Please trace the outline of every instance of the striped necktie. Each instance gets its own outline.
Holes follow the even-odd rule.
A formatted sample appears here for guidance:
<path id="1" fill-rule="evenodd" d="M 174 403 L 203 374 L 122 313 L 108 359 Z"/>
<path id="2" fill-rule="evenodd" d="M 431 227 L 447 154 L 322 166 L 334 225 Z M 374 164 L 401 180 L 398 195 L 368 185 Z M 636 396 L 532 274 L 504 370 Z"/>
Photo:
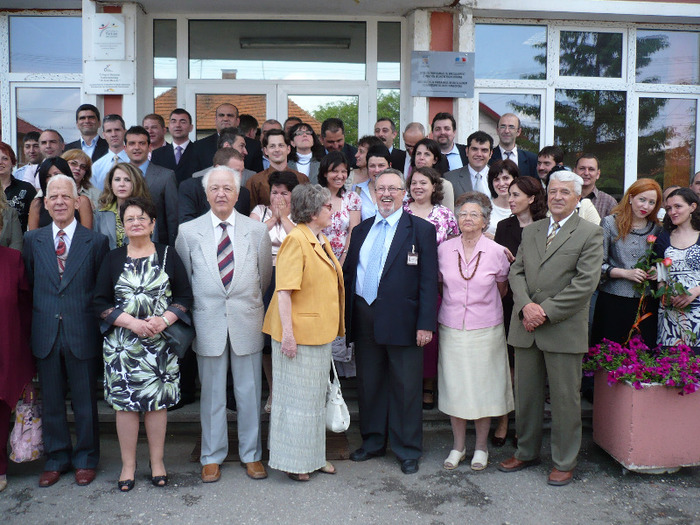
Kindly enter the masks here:
<path id="1" fill-rule="evenodd" d="M 61 280 L 65 269 L 65 265 L 67 257 L 67 246 L 65 240 L 65 234 L 64 230 L 59 230 L 57 236 L 58 240 L 56 248 L 56 252 L 59 274 Z"/>
<path id="2" fill-rule="evenodd" d="M 546 248 L 548 248 L 560 228 L 559 222 L 555 222 L 552 227 L 551 231 L 548 235 L 546 241 Z"/>
<path id="3" fill-rule="evenodd" d="M 222 233 L 218 244 L 217 255 L 218 265 L 220 274 L 224 288 L 228 290 L 228 288 L 232 280 L 234 269 L 234 261 L 233 250 L 231 240 L 227 232 L 227 226 L 230 225 L 226 222 L 223 222 L 219 225 L 222 229 Z"/>

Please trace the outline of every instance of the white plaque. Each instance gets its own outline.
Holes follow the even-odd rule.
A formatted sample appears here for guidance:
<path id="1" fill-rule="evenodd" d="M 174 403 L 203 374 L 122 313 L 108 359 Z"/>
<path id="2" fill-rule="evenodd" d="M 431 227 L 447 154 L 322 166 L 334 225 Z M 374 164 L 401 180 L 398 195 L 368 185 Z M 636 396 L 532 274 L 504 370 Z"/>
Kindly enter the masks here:
<path id="1" fill-rule="evenodd" d="M 93 15 L 93 56 L 95 60 L 108 60 L 112 61 L 125 59 L 125 17 L 120 14 L 107 14 L 101 13 Z"/>
<path id="2" fill-rule="evenodd" d="M 474 53 L 421 51 L 413 51 L 411 61 L 411 96 L 446 97 L 464 97 L 469 98 L 473 97 L 474 85 Z"/>
<path id="3" fill-rule="evenodd" d="M 134 70 L 135 66 L 133 61 L 86 61 L 83 70 L 84 78 L 83 83 L 86 94 L 134 94 Z"/>

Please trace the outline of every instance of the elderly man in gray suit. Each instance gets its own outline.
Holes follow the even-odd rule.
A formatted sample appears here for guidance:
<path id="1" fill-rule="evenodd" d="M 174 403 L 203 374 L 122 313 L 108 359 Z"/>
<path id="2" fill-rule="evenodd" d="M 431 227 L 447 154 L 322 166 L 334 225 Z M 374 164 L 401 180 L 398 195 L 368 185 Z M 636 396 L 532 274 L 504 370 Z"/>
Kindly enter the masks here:
<path id="1" fill-rule="evenodd" d="M 202 482 L 216 482 L 220 477 L 220 466 L 228 453 L 228 436 L 226 410 L 226 377 L 229 360 L 233 377 L 238 416 L 239 453 L 242 465 L 246 467 L 248 476 L 254 479 L 264 479 L 267 474 L 261 462 L 262 450 L 260 432 L 261 380 L 263 337 L 261 330 L 264 316 L 263 295 L 269 285 L 272 270 L 270 237 L 265 225 L 240 214 L 234 210 L 240 187 L 240 174 L 223 165 L 207 172 L 201 180 L 212 211 L 181 225 L 176 247 L 190 278 L 195 299 L 193 313 L 197 336 L 192 347 L 197 355 L 201 387 L 201 408 L 202 442 L 201 448 Z"/>
<path id="2" fill-rule="evenodd" d="M 141 126 L 133 126 L 125 133 L 125 150 L 131 164 L 140 170 L 148 187 L 151 198 L 157 210 L 158 219 L 156 222 L 157 242 L 173 246 L 177 235 L 179 221 L 178 212 L 178 193 L 176 177 L 174 171 L 155 164 L 148 159 L 150 140 L 150 136 L 147 130 Z"/>
<path id="3" fill-rule="evenodd" d="M 510 272 L 509 280 L 513 293 L 514 304 L 508 342 L 515 347 L 516 422 L 519 445 L 514 456 L 498 465 L 500 471 L 511 472 L 538 464 L 542 438 L 542 422 L 545 397 L 545 377 L 549 379 L 552 418 L 551 451 L 554 467 L 549 474 L 548 483 L 557 486 L 571 483 L 580 447 L 582 430 L 580 396 L 582 358 L 588 348 L 589 301 L 598 284 L 603 257 L 603 233 L 600 227 L 579 217 L 576 207 L 581 195 L 583 179 L 570 171 L 558 171 L 551 175 L 547 193 L 551 216 L 527 226 L 523 231 L 521 246 Z"/>
<path id="4" fill-rule="evenodd" d="M 95 387 L 98 364 L 101 360 L 102 340 L 92 304 L 92 295 L 100 264 L 109 250 L 107 237 L 83 227 L 75 220 L 74 213 L 78 206 L 78 194 L 74 179 L 61 174 L 52 176 L 48 183 L 45 205 L 52 218 L 52 224 L 25 234 L 23 253 L 28 279 L 33 291 L 33 327 L 31 337 L 32 352 L 36 358 L 43 401 L 43 438 L 47 460 L 38 485 L 45 488 L 56 483 L 61 475 L 74 467 L 76 484 L 85 486 L 94 480 L 99 459 L 99 439 Z M 70 387 L 75 423 L 76 443 L 72 445 L 66 413 L 66 387 Z"/>

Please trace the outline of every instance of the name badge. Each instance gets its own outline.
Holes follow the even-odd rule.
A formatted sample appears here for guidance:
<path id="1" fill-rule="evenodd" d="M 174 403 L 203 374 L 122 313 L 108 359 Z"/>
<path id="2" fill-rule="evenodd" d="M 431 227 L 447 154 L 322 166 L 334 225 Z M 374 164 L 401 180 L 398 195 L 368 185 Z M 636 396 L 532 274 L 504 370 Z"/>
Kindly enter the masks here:
<path id="1" fill-rule="evenodd" d="M 417 266 L 418 264 L 418 254 L 415 250 L 415 245 L 412 245 L 412 251 L 408 253 L 407 258 L 407 265 L 413 266 Z"/>

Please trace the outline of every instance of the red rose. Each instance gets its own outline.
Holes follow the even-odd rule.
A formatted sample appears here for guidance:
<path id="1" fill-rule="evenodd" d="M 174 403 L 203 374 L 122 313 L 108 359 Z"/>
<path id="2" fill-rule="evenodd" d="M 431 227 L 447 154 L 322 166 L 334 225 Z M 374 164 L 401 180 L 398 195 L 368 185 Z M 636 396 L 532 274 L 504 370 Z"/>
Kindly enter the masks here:
<path id="1" fill-rule="evenodd" d="M 670 267 L 673 263 L 672 259 L 667 257 L 663 261 L 663 265 L 666 267 Z"/>
<path id="2" fill-rule="evenodd" d="M 657 237 L 651 234 L 647 236 L 646 240 L 648 244 L 654 244 L 657 238 Z"/>

